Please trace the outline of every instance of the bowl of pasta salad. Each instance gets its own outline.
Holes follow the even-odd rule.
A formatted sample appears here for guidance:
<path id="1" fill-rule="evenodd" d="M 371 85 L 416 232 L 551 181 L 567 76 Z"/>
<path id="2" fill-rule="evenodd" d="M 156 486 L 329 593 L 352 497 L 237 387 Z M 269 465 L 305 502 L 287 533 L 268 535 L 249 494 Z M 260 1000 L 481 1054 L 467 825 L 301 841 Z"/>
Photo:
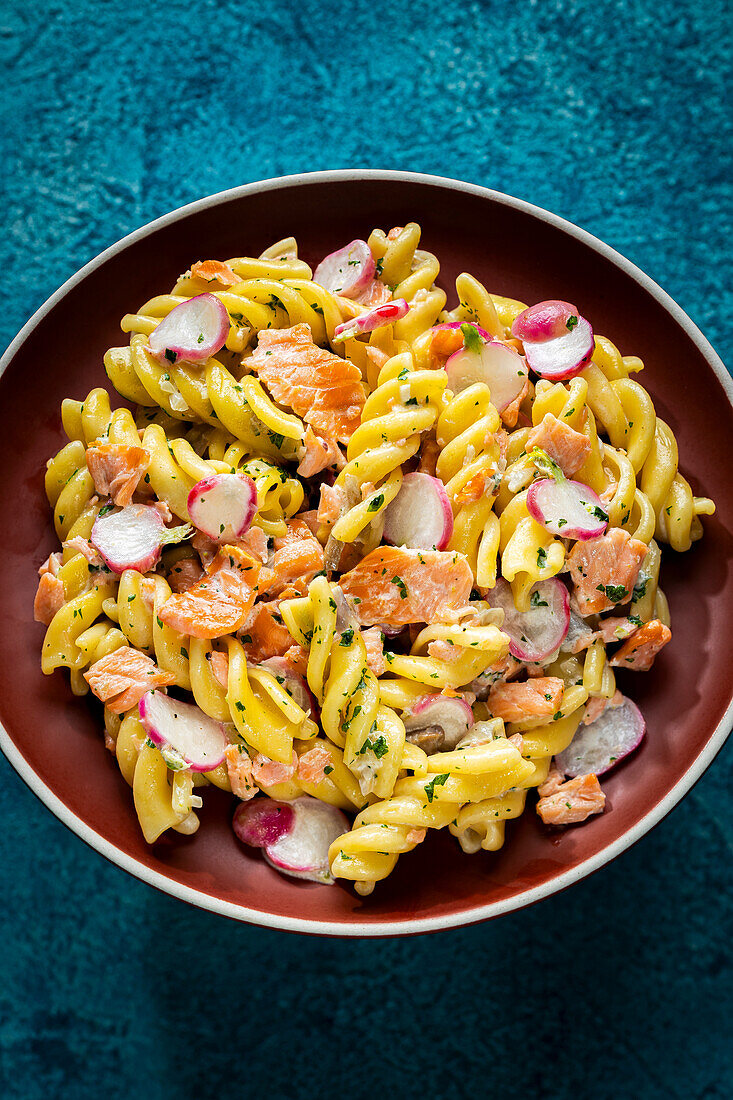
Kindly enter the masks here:
<path id="1" fill-rule="evenodd" d="M 0 644 L 2 747 L 14 767 L 49 808 L 95 849 L 153 886 L 226 916 L 294 931 L 365 936 L 438 930 L 506 913 L 564 888 L 617 856 L 671 810 L 711 761 L 730 730 L 731 657 L 720 644 L 731 608 L 730 537 L 719 518 L 731 506 L 727 446 L 733 422 L 730 379 L 709 344 L 676 304 L 633 265 L 576 226 L 519 200 L 460 182 L 404 172 L 323 172 L 252 184 L 193 203 L 135 232 L 83 268 L 33 316 L 3 358 L 0 392 L 9 583 L 2 587 Z"/>

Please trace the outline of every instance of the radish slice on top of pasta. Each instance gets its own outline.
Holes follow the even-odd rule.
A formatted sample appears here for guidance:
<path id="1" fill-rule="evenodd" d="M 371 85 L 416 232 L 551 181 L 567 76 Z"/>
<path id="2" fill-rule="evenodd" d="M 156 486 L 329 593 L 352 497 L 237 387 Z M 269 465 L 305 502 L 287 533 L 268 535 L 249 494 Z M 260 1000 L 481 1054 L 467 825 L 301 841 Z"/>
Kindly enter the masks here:
<path id="1" fill-rule="evenodd" d="M 313 276 L 313 281 L 333 293 L 348 298 L 356 298 L 369 284 L 374 277 L 376 266 L 369 245 L 363 240 L 356 239 L 340 249 L 326 256 L 317 267 Z"/>
<path id="2" fill-rule="evenodd" d="M 403 717 L 405 729 L 409 733 L 434 729 L 442 732 L 441 751 L 452 750 L 467 733 L 474 723 L 473 711 L 463 698 L 443 696 L 439 694 L 432 694 L 421 697 Z"/>
<path id="3" fill-rule="evenodd" d="M 570 620 L 570 606 L 568 590 L 558 578 L 552 578 L 536 583 L 531 590 L 529 612 L 520 612 L 516 609 L 511 588 L 507 581 L 501 577 L 489 595 L 490 605 L 503 609 L 505 617 L 501 629 L 511 638 L 509 652 L 520 661 L 541 662 L 557 651 L 567 634 Z"/>
<path id="4" fill-rule="evenodd" d="M 169 767 L 174 770 L 184 768 L 202 772 L 216 768 L 223 762 L 228 741 L 222 724 L 204 713 L 195 705 L 182 702 L 155 689 L 144 695 L 139 704 L 140 720 L 151 741 L 160 747 Z"/>
<path id="5" fill-rule="evenodd" d="M 459 393 L 473 384 L 482 382 L 488 385 L 495 408 L 500 412 L 513 402 L 521 393 L 527 379 L 526 365 L 522 357 L 513 349 L 497 341 L 483 338 L 482 333 L 475 325 L 465 323 L 460 325 L 464 338 L 464 346 L 450 356 L 445 365 L 449 388 L 455 393 Z"/>
<path id="6" fill-rule="evenodd" d="M 561 380 L 569 379 L 580 373 L 590 360 L 594 350 L 594 334 L 590 324 L 572 304 L 559 300 L 551 300 L 538 303 L 521 312 L 514 321 L 511 330 L 513 336 L 522 341 L 527 364 L 537 374 L 546 379 Z"/>
<path id="7" fill-rule="evenodd" d="M 204 293 L 179 304 L 157 325 L 148 338 L 148 346 L 152 355 L 161 362 L 175 363 L 179 361 L 194 362 L 204 361 L 224 347 L 230 327 L 229 315 L 221 300 L 211 293 Z"/>
<path id="8" fill-rule="evenodd" d="M 412 549 L 429 549 L 444 550 L 449 543 L 453 530 L 453 512 L 445 487 L 439 479 L 426 473 L 414 472 L 404 477 L 399 491 L 384 513 L 384 539 L 395 546 L 405 546 Z"/>
<path id="9" fill-rule="evenodd" d="M 103 507 L 93 525 L 90 540 L 108 567 L 115 573 L 121 574 L 127 569 L 134 569 L 142 573 L 154 568 L 159 559 L 163 546 L 185 540 L 194 533 L 194 528 L 188 524 L 172 528 L 166 527 L 157 508 L 150 505 L 134 503 L 116 511 L 110 503 Z"/>
<path id="10" fill-rule="evenodd" d="M 395 322 L 405 316 L 409 310 L 409 305 L 405 299 L 398 299 L 371 309 L 338 325 L 334 330 L 334 341 L 341 341 L 362 334 L 370 333 L 381 327 Z"/>
<path id="11" fill-rule="evenodd" d="M 583 483 L 567 479 L 558 464 L 541 448 L 533 448 L 527 455 L 538 468 L 551 476 L 533 482 L 528 489 L 526 503 L 530 515 L 547 530 L 555 536 L 582 541 L 587 541 L 603 535 L 608 527 L 609 517 L 599 496 L 588 486 Z"/>
<path id="12" fill-rule="evenodd" d="M 609 703 L 596 720 L 587 725 L 581 725 L 569 746 L 555 758 L 556 765 L 565 776 L 573 778 L 589 774 L 601 775 L 611 769 L 640 744 L 646 731 L 645 721 L 638 707 L 628 697 L 622 697 L 622 702 L 616 706 Z"/>
<path id="13" fill-rule="evenodd" d="M 285 875 L 331 885 L 334 881 L 329 868 L 328 851 L 333 841 L 349 830 L 349 822 L 343 813 L 334 806 L 309 796 L 302 796 L 286 803 L 260 799 L 244 803 L 237 808 L 233 821 L 233 829 L 240 840 L 249 845 L 262 848 L 267 862 Z"/>
<path id="14" fill-rule="evenodd" d="M 196 482 L 188 495 L 187 504 L 191 520 L 200 531 L 219 542 L 227 542 L 243 536 L 249 529 L 257 510 L 257 489 L 253 480 L 246 475 L 234 474 L 216 474 Z"/>

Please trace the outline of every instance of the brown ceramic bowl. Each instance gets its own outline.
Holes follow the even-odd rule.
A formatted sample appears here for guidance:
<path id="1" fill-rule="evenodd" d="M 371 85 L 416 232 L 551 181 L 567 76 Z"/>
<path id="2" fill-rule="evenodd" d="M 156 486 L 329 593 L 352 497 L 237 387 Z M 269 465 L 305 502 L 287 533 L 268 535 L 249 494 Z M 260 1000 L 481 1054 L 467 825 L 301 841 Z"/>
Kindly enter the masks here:
<path id="1" fill-rule="evenodd" d="M 364 936 L 437 930 L 493 917 L 541 899 L 584 877 L 622 852 L 669 812 L 709 765 L 730 730 L 733 659 L 727 638 L 732 607 L 731 535 L 724 524 L 733 503 L 729 448 L 733 432 L 732 383 L 708 342 L 675 303 L 646 276 L 621 256 L 572 224 L 518 200 L 468 184 L 426 176 L 364 171 L 322 173 L 255 183 L 186 206 L 133 233 L 83 268 L 35 314 L 1 361 L 0 515 L 13 518 L 3 539 L 5 582 L 0 590 L 0 710 L 3 752 L 40 799 L 88 844 L 151 885 L 214 912 L 267 926 L 315 933 Z M 141 838 L 129 791 L 101 740 L 98 704 L 74 699 L 61 672 L 47 679 L 38 667 L 43 628 L 31 620 L 37 567 L 56 546 L 43 489 L 44 462 L 63 444 L 59 402 L 106 383 L 101 357 L 108 346 L 120 342 L 119 318 L 162 289 L 198 257 L 257 253 L 279 238 L 295 233 L 303 256 L 312 264 L 342 242 L 410 220 L 421 223 L 424 244 L 441 259 L 441 282 L 453 300 L 455 275 L 466 269 L 501 293 L 529 302 L 555 297 L 577 302 L 596 329 L 647 364 L 643 380 L 679 442 L 682 469 L 695 490 L 717 500 L 718 516 L 705 522 L 705 539 L 684 557 L 667 550 L 662 572 L 673 615 L 674 639 L 650 674 L 636 676 L 629 688 L 646 716 L 649 733 L 640 749 L 604 780 L 608 812 L 556 837 L 547 836 L 533 812 L 508 827 L 508 842 L 500 853 L 465 856 L 445 830 L 400 861 L 394 874 L 363 901 L 347 885 L 330 888 L 284 879 L 236 841 L 231 830 L 232 798 L 210 790 L 197 836 L 165 838 L 150 849 Z"/>

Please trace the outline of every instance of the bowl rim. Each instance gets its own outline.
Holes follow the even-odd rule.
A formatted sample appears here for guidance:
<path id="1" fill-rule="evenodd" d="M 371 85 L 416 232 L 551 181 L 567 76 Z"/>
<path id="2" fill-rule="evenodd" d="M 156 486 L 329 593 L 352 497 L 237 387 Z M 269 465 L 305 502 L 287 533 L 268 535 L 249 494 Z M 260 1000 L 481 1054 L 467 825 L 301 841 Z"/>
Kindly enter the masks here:
<path id="1" fill-rule="evenodd" d="M 101 855 L 147 884 L 192 905 L 237 920 L 279 930 L 320 935 L 363 938 L 420 934 L 474 924 L 526 907 L 571 886 L 619 856 L 659 823 L 697 782 L 722 747 L 733 723 L 733 691 L 728 707 L 698 756 L 669 792 L 631 828 L 592 857 L 547 882 L 500 901 L 495 901 L 464 911 L 431 917 L 365 922 L 357 920 L 342 923 L 271 914 L 228 901 L 186 885 L 137 861 L 85 823 L 39 778 L 0 722 L 0 750 L 30 789 L 59 820 Z M 274 177 L 233 187 L 183 205 L 139 227 L 99 253 L 68 279 L 35 311 L 0 358 L 0 377 L 41 320 L 84 278 L 129 246 L 188 215 L 249 195 L 320 183 L 345 183 L 368 180 L 416 183 L 467 193 L 510 207 L 543 221 L 591 248 L 637 282 L 674 318 L 701 352 L 733 405 L 733 379 L 706 337 L 670 295 L 626 257 L 574 223 L 532 203 L 483 186 L 433 174 L 381 169 L 339 169 Z"/>

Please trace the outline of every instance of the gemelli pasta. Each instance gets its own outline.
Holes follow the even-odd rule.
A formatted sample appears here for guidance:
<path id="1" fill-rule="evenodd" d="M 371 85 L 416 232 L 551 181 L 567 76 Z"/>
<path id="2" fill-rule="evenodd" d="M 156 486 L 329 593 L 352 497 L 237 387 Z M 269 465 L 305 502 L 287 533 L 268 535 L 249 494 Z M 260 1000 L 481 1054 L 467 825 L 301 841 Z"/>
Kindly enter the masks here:
<path id="1" fill-rule="evenodd" d="M 66 667 L 74 694 L 93 693 L 103 706 L 104 741 L 130 787 L 143 835 L 151 845 L 164 833 L 194 834 L 212 785 L 233 795 L 235 833 L 283 873 L 328 884 L 343 878 L 364 896 L 434 829 L 448 829 L 466 854 L 500 849 L 507 822 L 534 807 L 548 828 L 573 826 L 606 809 L 600 778 L 640 744 L 646 728 L 638 707 L 616 687 L 617 670 L 646 671 L 671 638 L 669 607 L 659 583 L 662 544 L 683 552 L 699 539 L 714 502 L 695 495 L 679 469 L 676 439 L 636 377 L 644 364 L 618 350 L 573 303 L 551 300 L 530 305 L 493 293 L 467 272 L 457 278 L 454 307 L 438 284 L 439 259 L 421 247 L 421 229 L 413 223 L 348 243 L 310 269 L 291 237 L 255 257 L 196 261 L 173 286 L 121 320 L 129 342 L 104 354 L 106 375 L 127 405 L 113 410 L 106 389 L 62 402 L 62 423 L 69 441 L 48 464 L 45 485 L 61 547 L 41 567 L 34 614 L 47 627 L 41 657 L 44 674 Z"/>

